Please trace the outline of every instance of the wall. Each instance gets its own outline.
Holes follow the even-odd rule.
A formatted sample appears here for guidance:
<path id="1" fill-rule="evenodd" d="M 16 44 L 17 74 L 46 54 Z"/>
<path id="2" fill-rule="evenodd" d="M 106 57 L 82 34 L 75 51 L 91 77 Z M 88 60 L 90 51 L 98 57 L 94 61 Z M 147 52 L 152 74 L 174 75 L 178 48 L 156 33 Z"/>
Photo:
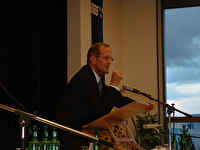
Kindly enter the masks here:
<path id="1" fill-rule="evenodd" d="M 119 86 L 121 87 L 124 85 L 130 86 L 140 90 L 151 95 L 155 98 L 157 98 L 158 92 L 157 62 L 157 45 L 156 6 L 156 0 L 119 0 L 115 1 L 115 3 L 113 6 L 113 1 L 109 0 L 104 0 L 104 6 L 103 10 L 104 16 L 104 41 L 110 44 L 113 55 L 115 59 L 113 63 L 110 71 L 114 70 L 118 70 L 122 71 L 124 78 Z M 124 94 L 137 100 L 145 102 L 149 100 L 144 97 L 128 92 L 124 92 Z M 106 79 L 109 84 L 110 77 L 109 75 Z M 155 108 L 155 112 L 157 112 L 157 108 Z"/>
<path id="2" fill-rule="evenodd" d="M 67 1 L 67 5 L 68 15 L 67 13 L 68 21 L 67 19 L 68 25 L 68 74 L 68 82 L 74 74 L 80 69 L 80 67 L 86 64 L 86 57 L 88 48 L 91 46 L 91 1 L 89 0 L 83 0 L 85 1 L 77 0 L 69 0 Z"/>

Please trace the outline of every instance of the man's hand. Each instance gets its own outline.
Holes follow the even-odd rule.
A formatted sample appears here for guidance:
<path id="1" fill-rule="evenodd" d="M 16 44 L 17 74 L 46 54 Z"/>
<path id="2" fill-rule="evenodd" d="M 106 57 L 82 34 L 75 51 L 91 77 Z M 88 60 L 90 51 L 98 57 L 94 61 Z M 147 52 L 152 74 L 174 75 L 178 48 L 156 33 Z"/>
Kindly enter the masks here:
<path id="1" fill-rule="evenodd" d="M 117 86 L 120 81 L 121 81 L 123 77 L 120 71 L 113 71 L 112 74 L 110 85 Z"/>
<path id="2" fill-rule="evenodd" d="M 148 112 L 152 110 L 153 108 L 154 110 L 155 104 L 154 103 L 148 102 L 146 102 L 150 104 L 150 106 L 145 110 Z"/>

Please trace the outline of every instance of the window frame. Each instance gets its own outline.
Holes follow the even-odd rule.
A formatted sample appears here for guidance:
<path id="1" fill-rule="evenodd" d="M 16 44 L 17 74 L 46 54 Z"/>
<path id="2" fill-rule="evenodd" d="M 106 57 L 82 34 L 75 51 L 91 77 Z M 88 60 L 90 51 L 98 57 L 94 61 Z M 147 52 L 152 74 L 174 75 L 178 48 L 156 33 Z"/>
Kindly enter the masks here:
<path id="1" fill-rule="evenodd" d="M 167 9 L 178 8 L 189 7 L 200 6 L 200 1 L 198 0 L 175 0 L 177 1 L 171 0 L 161 0 L 161 18 L 162 30 L 161 28 L 162 36 L 162 64 L 163 62 L 162 67 L 163 67 L 162 70 L 163 78 L 162 82 L 163 86 L 162 88 L 163 88 L 162 94 L 163 92 L 163 100 L 165 104 L 166 102 L 166 91 L 165 87 L 166 83 L 165 76 L 165 70 L 166 72 L 164 61 L 164 50 L 165 52 L 164 45 L 164 11 Z M 171 118 L 171 123 L 187 122 L 196 123 L 200 123 L 200 117 L 194 117 L 190 118 L 183 116 L 185 117 L 173 117 L 173 113 L 172 112 L 170 116 Z M 167 112 L 166 113 L 166 108 L 163 107 L 164 111 L 163 109 L 164 127 L 164 129 L 167 134 L 168 129 L 169 115 L 166 116 Z M 167 138 L 166 140 L 168 140 Z"/>

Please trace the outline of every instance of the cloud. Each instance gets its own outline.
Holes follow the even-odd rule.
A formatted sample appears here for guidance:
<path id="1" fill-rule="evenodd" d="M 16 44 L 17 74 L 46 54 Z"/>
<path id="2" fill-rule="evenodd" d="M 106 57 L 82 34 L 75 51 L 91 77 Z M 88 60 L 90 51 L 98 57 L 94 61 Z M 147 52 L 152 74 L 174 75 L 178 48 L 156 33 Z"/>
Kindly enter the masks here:
<path id="1" fill-rule="evenodd" d="M 200 100 L 200 95 L 199 97 L 195 97 L 181 98 L 183 99 L 176 101 L 178 100 L 168 100 L 168 104 L 171 105 L 173 103 L 175 104 L 175 108 L 183 112 L 188 113 L 192 115 L 193 114 L 199 114 L 199 105 L 196 104 L 198 104 Z M 177 110 L 175 113 L 176 115 L 174 116 L 184 116 L 183 114 L 178 112 Z"/>
<path id="2" fill-rule="evenodd" d="M 167 84 L 167 89 L 170 89 L 170 91 L 168 91 L 168 95 L 167 102 L 169 105 L 174 104 L 175 104 L 175 108 L 176 108 L 184 112 L 186 112 L 192 114 L 199 114 L 199 105 L 197 105 L 200 101 L 200 83 L 191 84 L 187 84 L 179 85 L 176 83 L 172 83 L 174 84 Z M 179 113 L 177 113 L 177 116 L 181 116 L 181 114 Z M 173 93 L 170 92 L 174 91 L 173 92 Z"/>
<path id="3" fill-rule="evenodd" d="M 175 66 L 173 67 L 167 67 L 166 70 L 166 82 L 169 83 L 177 83 L 181 84 L 194 83 L 199 83 L 200 81 L 200 68 L 190 67 L 189 68 L 185 67 L 179 67 Z M 200 62 L 199 63 L 200 65 Z"/>
<path id="4" fill-rule="evenodd" d="M 170 89 L 169 93 L 171 91 L 175 91 L 177 93 L 185 96 L 188 95 L 199 95 L 200 97 L 200 83 L 186 84 L 182 84 L 180 85 L 177 83 L 168 84 L 170 83 L 167 84 L 167 89 Z"/>
<path id="5" fill-rule="evenodd" d="M 194 7 L 190 8 L 172 9 L 165 11 L 165 38 L 164 36 L 165 42 L 165 55 L 168 59 L 165 64 L 169 67 L 175 67 L 173 66 L 180 67 L 189 67 L 194 66 L 199 67 L 200 49 L 200 27 L 199 29 L 200 23 L 200 16 L 199 18 L 200 11 L 199 7 Z"/>
<path id="6" fill-rule="evenodd" d="M 193 84 L 188 84 L 176 86 L 176 88 L 179 92 L 187 94 L 200 94 L 200 83 L 197 83 Z"/>

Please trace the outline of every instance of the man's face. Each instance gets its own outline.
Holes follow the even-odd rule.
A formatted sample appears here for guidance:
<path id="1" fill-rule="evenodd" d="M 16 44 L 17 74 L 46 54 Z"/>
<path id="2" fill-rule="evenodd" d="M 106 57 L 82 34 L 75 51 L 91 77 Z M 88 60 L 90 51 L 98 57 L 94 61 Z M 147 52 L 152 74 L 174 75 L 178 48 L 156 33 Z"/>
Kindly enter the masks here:
<path id="1" fill-rule="evenodd" d="M 105 74 L 109 73 L 109 69 L 111 62 L 112 64 L 111 57 L 112 59 L 111 51 L 108 47 L 104 46 L 101 46 L 100 49 L 100 55 L 94 58 L 95 61 L 93 61 L 93 69 L 98 75 L 99 76 L 103 76 L 101 75 Z"/>

